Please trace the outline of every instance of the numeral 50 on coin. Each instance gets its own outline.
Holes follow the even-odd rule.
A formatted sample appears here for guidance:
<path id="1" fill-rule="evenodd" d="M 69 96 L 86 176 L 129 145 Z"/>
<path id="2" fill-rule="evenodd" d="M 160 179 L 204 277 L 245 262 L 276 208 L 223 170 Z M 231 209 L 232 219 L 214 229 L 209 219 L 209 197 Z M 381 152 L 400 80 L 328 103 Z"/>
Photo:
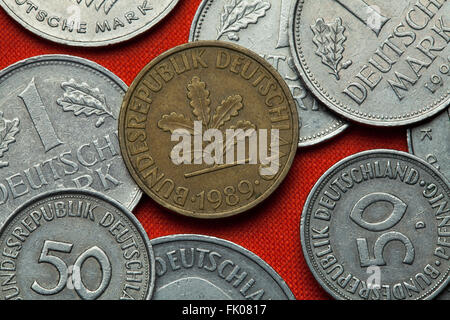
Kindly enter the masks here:
<path id="1" fill-rule="evenodd" d="M 95 300 L 103 293 L 108 286 L 111 279 L 112 270 L 110 262 L 105 252 L 97 246 L 95 246 L 83 252 L 76 260 L 73 266 L 70 269 L 63 260 L 56 256 L 51 255 L 50 251 L 65 253 L 71 253 L 74 244 L 47 240 L 44 243 L 38 262 L 49 264 L 56 268 L 59 274 L 59 280 L 57 284 L 54 288 L 49 289 L 42 286 L 35 280 L 30 288 L 37 293 L 43 295 L 55 295 L 62 291 L 65 287 L 72 288 L 76 291 L 80 298 L 87 300 Z M 98 263 L 102 272 L 102 276 L 100 284 L 96 290 L 90 291 L 83 283 L 81 276 L 81 268 L 84 262 L 90 258 L 94 258 Z"/>

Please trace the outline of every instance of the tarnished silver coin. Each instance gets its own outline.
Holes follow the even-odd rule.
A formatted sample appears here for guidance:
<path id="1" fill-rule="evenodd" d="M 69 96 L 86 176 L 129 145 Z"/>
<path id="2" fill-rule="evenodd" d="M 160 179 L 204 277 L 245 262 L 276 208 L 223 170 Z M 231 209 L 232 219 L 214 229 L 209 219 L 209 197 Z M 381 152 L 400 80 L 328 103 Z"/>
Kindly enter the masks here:
<path id="1" fill-rule="evenodd" d="M 450 49 L 449 45 L 450 39 L 449 25 L 450 3 L 445 0 L 419 2 L 415 0 L 383 1 L 345 0 L 297 0 L 291 11 L 290 36 L 291 47 L 297 67 L 303 79 L 318 99 L 330 108 L 348 119 L 365 124 L 379 126 L 401 126 L 419 122 L 436 114 L 448 106 L 450 99 Z"/>
<path id="2" fill-rule="evenodd" d="M 120 202 L 131 210 L 138 202 L 142 193 L 129 174 L 121 157 L 118 138 L 118 117 L 123 97 L 127 88 L 119 78 L 104 68 L 90 61 L 76 57 L 59 55 L 50 55 L 31 58 L 10 66 L 0 72 L 0 224 L 21 204 L 42 192 L 65 188 L 90 188 L 105 194 Z"/>
<path id="3" fill-rule="evenodd" d="M 450 109 L 448 109 L 437 117 L 426 123 L 424 123 L 416 127 L 408 129 L 408 140 L 409 152 L 425 160 L 434 166 L 450 181 Z"/>
<path id="4" fill-rule="evenodd" d="M 372 150 L 353 155 L 339 162 L 327 171 L 316 184 L 309 195 L 305 204 L 301 221 L 301 240 L 305 258 L 313 274 L 321 285 L 334 297 L 338 299 L 371 300 L 394 300 L 431 299 L 444 289 L 449 281 L 450 261 L 450 244 L 448 228 L 450 217 L 450 187 L 443 176 L 433 167 L 424 161 L 412 155 L 402 152 L 390 150 Z"/>
<path id="5" fill-rule="evenodd" d="M 202 0 L 192 24 L 190 35 L 190 41 L 205 40 L 218 40 L 229 41 L 245 47 L 261 55 L 278 70 L 288 85 L 294 97 L 299 113 L 300 126 L 299 147 L 311 146 L 329 139 L 344 131 L 348 126 L 346 122 L 331 112 L 313 97 L 306 88 L 297 71 L 290 51 L 288 30 L 289 12 L 293 0 L 265 0 L 245 1 L 223 0 Z M 252 70 L 246 70 L 246 66 L 238 63 L 234 69 L 251 74 Z"/>
<path id="6" fill-rule="evenodd" d="M 131 212 L 119 203 L 97 192 L 70 189 L 45 193 L 31 200 L 16 210 L 8 219 L 0 231 L 0 272 L 1 282 L 0 299 L 50 300 L 93 300 L 97 299 L 114 300 L 137 300 L 150 299 L 153 291 L 155 278 L 155 265 L 152 247 L 145 231 Z"/>
<path id="7" fill-rule="evenodd" d="M 28 30 L 46 39 L 63 44 L 75 46 L 103 46 L 121 42 L 130 39 L 151 28 L 166 16 L 175 6 L 179 0 L 159 0 L 155 1 L 149 0 L 36 0 L 30 1 L 20 0 L 0 0 L 0 4 L 10 16 Z"/>
<path id="8" fill-rule="evenodd" d="M 214 237 L 198 235 L 174 235 L 155 239 L 151 241 L 155 253 L 156 277 L 155 291 L 152 299 L 157 300 L 285 300 L 295 300 L 294 296 L 282 278 L 265 262 L 253 253 L 234 243 Z"/>

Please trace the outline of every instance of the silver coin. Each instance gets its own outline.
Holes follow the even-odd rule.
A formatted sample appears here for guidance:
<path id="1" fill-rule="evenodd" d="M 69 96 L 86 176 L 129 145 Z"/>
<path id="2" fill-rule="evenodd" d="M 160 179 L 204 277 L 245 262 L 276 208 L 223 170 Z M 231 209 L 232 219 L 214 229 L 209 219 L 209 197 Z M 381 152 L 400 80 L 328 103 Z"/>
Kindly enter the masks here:
<path id="1" fill-rule="evenodd" d="M 408 140 L 409 152 L 425 160 L 432 165 L 444 175 L 450 181 L 450 142 L 450 109 L 448 109 L 430 121 L 413 128 L 408 129 Z M 443 292 L 436 297 L 436 299 L 445 300 L 450 300 L 450 287 L 448 287 Z"/>
<path id="2" fill-rule="evenodd" d="M 388 150 L 372 150 L 353 155 L 339 162 L 327 171 L 316 184 L 309 195 L 305 204 L 301 221 L 301 238 L 304 255 L 313 274 L 321 285 L 335 298 L 360 300 L 365 299 L 376 300 L 431 299 L 444 289 L 449 281 L 450 261 L 450 243 L 447 222 L 450 218 L 450 187 L 443 176 L 433 167 L 421 159 L 403 152 Z"/>
<path id="3" fill-rule="evenodd" d="M 344 120 L 330 112 L 321 103 L 316 100 L 306 88 L 297 71 L 290 51 L 288 33 L 289 11 L 293 0 L 267 0 L 245 1 L 223 0 L 203 0 L 198 9 L 192 24 L 190 35 L 190 41 L 205 40 L 218 40 L 229 41 L 245 47 L 261 55 L 278 70 L 288 85 L 295 99 L 299 113 L 300 126 L 299 147 L 311 146 L 329 139 L 337 135 L 346 129 L 348 125 Z"/>
<path id="4" fill-rule="evenodd" d="M 151 241 L 155 253 L 156 277 L 155 291 L 152 299 L 157 300 L 242 300 L 246 299 L 257 300 L 295 300 L 294 296 L 282 278 L 265 262 L 253 253 L 234 243 L 214 237 L 198 235 L 174 235 L 155 239 Z"/>
<path id="5" fill-rule="evenodd" d="M 0 231 L 0 277 L 5 280 L 1 282 L 0 299 L 11 300 L 15 299 L 36 300 L 73 300 L 77 299 L 88 300 L 100 299 L 111 300 L 137 300 L 150 299 L 153 291 L 155 278 L 155 267 L 153 251 L 146 233 L 134 215 L 119 203 L 99 193 L 72 189 L 45 193 L 31 200 L 16 210 L 9 218 Z"/>
<path id="6" fill-rule="evenodd" d="M 424 123 L 416 127 L 408 129 L 408 140 L 409 152 L 425 160 L 431 164 L 447 177 L 450 181 L 450 107 L 437 117 L 426 123 Z"/>
<path id="7" fill-rule="evenodd" d="M 65 188 L 88 188 L 104 193 L 125 205 L 131 210 L 138 202 L 142 193 L 129 174 L 121 157 L 118 138 L 118 117 L 122 100 L 127 87 L 119 78 L 104 68 L 90 61 L 72 56 L 49 55 L 30 58 L 10 66 L 0 72 L 0 224 L 21 204 L 42 192 Z"/>
<path id="8" fill-rule="evenodd" d="M 0 4 L 10 16 L 28 30 L 46 39 L 67 45 L 88 47 L 89 46 L 103 46 L 118 43 L 130 39 L 151 28 L 166 16 L 175 6 L 179 0 L 160 0 L 156 1 L 146 0 L 36 0 L 30 1 L 20 0 L 0 0 Z"/>
<path id="9" fill-rule="evenodd" d="M 380 1 L 376 4 L 362 0 L 296 0 L 291 16 L 290 33 L 291 48 L 299 71 L 307 85 L 321 102 L 330 108 L 348 119 L 365 124 L 379 126 L 397 126 L 416 123 L 437 114 L 450 103 L 450 49 L 448 45 L 450 38 L 447 19 L 450 14 L 450 3 L 445 0 L 437 0 L 425 5 L 415 0 L 387 1 Z"/>

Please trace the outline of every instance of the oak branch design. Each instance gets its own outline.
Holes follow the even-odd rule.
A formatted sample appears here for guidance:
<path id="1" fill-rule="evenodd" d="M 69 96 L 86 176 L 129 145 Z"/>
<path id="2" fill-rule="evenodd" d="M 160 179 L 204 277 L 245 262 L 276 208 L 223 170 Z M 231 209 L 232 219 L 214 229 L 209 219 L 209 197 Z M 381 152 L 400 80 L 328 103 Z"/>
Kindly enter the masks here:
<path id="1" fill-rule="evenodd" d="M 164 115 L 158 123 L 158 126 L 162 131 L 174 133 L 177 129 L 184 129 L 194 137 L 195 131 L 194 121 L 201 121 L 204 130 L 212 129 L 216 129 L 224 132 L 228 129 L 238 130 L 242 129 L 243 134 L 232 141 L 226 141 L 223 148 L 223 153 L 235 146 L 240 139 L 245 139 L 245 131 L 252 129 L 256 129 L 256 127 L 252 122 L 245 120 L 239 120 L 234 125 L 226 126 L 234 118 L 238 116 L 240 112 L 244 107 L 242 96 L 237 94 L 230 96 L 223 100 L 220 105 L 215 108 L 214 112 L 212 112 L 210 96 L 210 92 L 207 88 L 206 83 L 201 81 L 200 77 L 194 76 L 187 86 L 189 104 L 192 110 L 193 119 L 188 116 L 174 112 Z M 191 157 L 195 154 L 195 150 L 193 150 Z"/>

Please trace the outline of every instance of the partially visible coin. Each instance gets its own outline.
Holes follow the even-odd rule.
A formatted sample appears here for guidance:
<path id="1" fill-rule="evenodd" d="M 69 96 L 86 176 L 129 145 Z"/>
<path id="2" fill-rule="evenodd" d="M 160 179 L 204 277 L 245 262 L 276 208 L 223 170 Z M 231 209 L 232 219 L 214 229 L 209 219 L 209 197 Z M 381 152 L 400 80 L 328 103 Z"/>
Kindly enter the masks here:
<path id="1" fill-rule="evenodd" d="M 117 200 L 132 210 L 141 197 L 142 193 L 129 174 L 121 157 L 117 132 L 119 111 L 127 86 L 116 76 L 106 69 L 95 63 L 81 58 L 61 55 L 46 55 L 30 58 L 12 65 L 0 71 L 0 225 L 20 205 L 35 196 L 47 191 L 65 188 L 91 188 Z"/>
<path id="2" fill-rule="evenodd" d="M 163 206 L 178 213 L 199 218 L 219 218 L 238 214 L 259 204 L 273 192 L 287 175 L 296 153 L 299 131 L 297 110 L 291 94 L 285 82 L 270 64 L 254 53 L 240 46 L 219 41 L 199 41 L 177 47 L 161 55 L 144 68 L 134 81 L 127 93 L 122 106 L 119 122 L 119 134 L 121 150 L 127 166 L 133 177 L 146 194 Z"/>
<path id="3" fill-rule="evenodd" d="M 172 235 L 151 240 L 155 252 L 156 276 L 155 292 L 152 299 L 157 300 L 280 300 L 295 300 L 294 296 L 285 282 L 269 265 L 253 253 L 238 245 L 228 241 L 214 237 L 198 235 Z"/>
<path id="4" fill-rule="evenodd" d="M 450 2 L 443 0 L 439 0 L 423 4 L 414 0 L 390 1 L 380 1 L 346 0 L 297 0 L 292 10 L 290 28 L 290 37 L 291 47 L 297 67 L 304 80 L 315 96 L 327 106 L 348 119 L 365 124 L 379 126 L 398 126 L 416 123 L 435 115 L 448 106 L 450 99 L 450 50 L 447 18 L 450 14 Z"/>
<path id="5" fill-rule="evenodd" d="M 175 6 L 179 0 L 160 0 L 156 1 L 144 0 L 36 0 L 30 1 L 0 0 L 0 4 L 10 16 L 28 30 L 46 39 L 67 45 L 88 47 L 89 46 L 103 46 L 117 43 L 130 39 L 151 28 L 166 16 Z"/>
<path id="6" fill-rule="evenodd" d="M 421 159 L 403 152 L 388 150 L 372 150 L 353 155 L 339 162 L 327 171 L 316 184 L 309 195 L 304 207 L 301 223 L 301 238 L 304 255 L 313 274 L 321 285 L 334 297 L 338 299 L 380 300 L 431 299 L 446 287 L 449 280 L 450 262 L 448 258 L 450 254 L 447 221 L 450 216 L 450 187 L 445 178 L 433 167 Z"/>
<path id="7" fill-rule="evenodd" d="M 319 102 L 314 98 L 306 88 L 297 71 L 290 51 L 288 29 L 290 7 L 294 0 L 259 0 L 251 2 L 238 2 L 230 0 L 202 0 L 192 24 L 190 35 L 190 41 L 205 40 L 224 40 L 233 42 L 243 46 L 259 54 L 276 68 L 287 83 L 294 97 L 299 114 L 300 126 L 299 147 L 311 146 L 329 139 L 337 135 L 346 129 L 348 125 L 344 120 L 330 112 Z"/>
<path id="8" fill-rule="evenodd" d="M 117 202 L 99 193 L 68 189 L 68 190 L 45 193 L 29 201 L 14 212 L 7 221 L 0 231 L 0 253 L 1 277 L 6 280 L 1 282 L 0 298 L 8 300 L 18 299 L 33 300 L 73 300 L 78 299 L 87 300 L 102 299 L 106 300 L 131 299 L 135 300 L 150 299 L 153 292 L 155 277 L 155 263 L 152 247 L 145 231 L 131 212 Z"/>
<path id="9" fill-rule="evenodd" d="M 408 140 L 409 152 L 425 160 L 434 166 L 450 180 L 450 109 L 447 109 L 437 117 L 426 123 L 421 124 L 416 127 L 408 129 Z"/>
<path id="10" fill-rule="evenodd" d="M 409 152 L 425 160 L 432 165 L 444 175 L 450 181 L 450 113 L 450 109 L 448 109 L 430 121 L 413 128 L 408 128 L 408 140 Z M 450 300 L 450 289 L 448 286 L 442 293 L 437 296 L 437 299 L 446 300 Z"/>

